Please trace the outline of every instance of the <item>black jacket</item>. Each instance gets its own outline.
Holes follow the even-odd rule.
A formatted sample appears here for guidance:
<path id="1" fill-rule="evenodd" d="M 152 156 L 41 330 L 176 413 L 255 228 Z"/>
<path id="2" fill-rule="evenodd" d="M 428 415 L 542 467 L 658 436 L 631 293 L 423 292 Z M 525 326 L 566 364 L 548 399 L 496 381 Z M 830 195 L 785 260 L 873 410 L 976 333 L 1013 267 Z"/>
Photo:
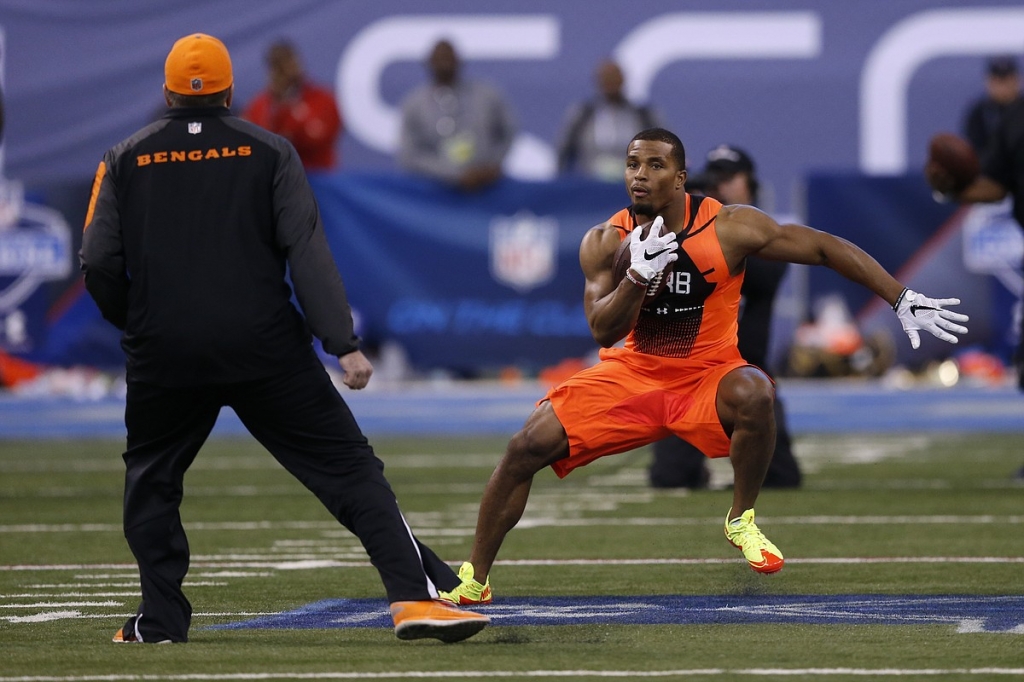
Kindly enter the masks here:
<path id="1" fill-rule="evenodd" d="M 328 353 L 341 356 L 358 348 L 344 287 L 327 244 L 315 199 L 295 150 L 285 139 L 231 115 L 226 107 L 194 109 L 177 108 L 108 151 L 96 174 L 80 253 L 86 286 L 105 318 L 122 330 L 129 378 L 166 386 L 177 386 L 244 381 L 283 371 L 291 362 L 308 360 L 311 350 L 310 328 Z M 306 320 L 292 303 L 288 273 Z"/>
<path id="2" fill-rule="evenodd" d="M 983 174 L 996 181 L 1006 188 L 1013 198 L 1013 216 L 1020 225 L 1024 227 L 1024 98 L 1018 98 L 1007 107 L 998 127 L 981 156 L 981 169 Z"/>

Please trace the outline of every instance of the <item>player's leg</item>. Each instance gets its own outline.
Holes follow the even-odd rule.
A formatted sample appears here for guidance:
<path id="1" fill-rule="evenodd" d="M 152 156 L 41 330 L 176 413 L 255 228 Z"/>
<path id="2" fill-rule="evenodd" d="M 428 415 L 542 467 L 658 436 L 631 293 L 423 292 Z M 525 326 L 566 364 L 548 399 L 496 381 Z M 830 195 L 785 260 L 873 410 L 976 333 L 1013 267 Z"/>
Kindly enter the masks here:
<path id="1" fill-rule="evenodd" d="M 320 363 L 312 359 L 301 366 L 257 382 L 247 382 L 231 394 L 229 403 L 249 431 L 291 473 L 308 488 L 341 523 L 359 538 L 379 572 L 391 601 L 428 599 L 436 596 L 435 585 L 424 564 L 418 544 L 400 511 L 394 494 L 383 473 L 384 465 L 374 452 L 349 409 Z M 451 569 L 429 552 L 430 569 L 447 572 L 445 584 L 458 583 Z"/>
<path id="2" fill-rule="evenodd" d="M 733 509 L 736 514 L 753 507 L 759 494 L 775 445 L 774 386 L 763 372 L 753 366 L 744 366 L 733 370 L 724 376 L 718 386 L 716 406 L 723 429 L 730 435 L 729 455 L 734 471 Z"/>
<path id="3" fill-rule="evenodd" d="M 545 399 L 532 413 L 521 430 L 514 435 L 485 487 L 480 504 L 474 542 L 469 561 L 463 563 L 458 574 L 461 583 L 455 588 L 441 593 L 441 598 L 459 605 L 487 604 L 492 601 L 492 593 L 488 576 L 505 536 L 519 522 L 525 509 L 534 475 L 543 468 L 565 458 L 570 450 L 568 438 L 549 401 Z"/>
<path id="4" fill-rule="evenodd" d="M 126 470 L 124 504 L 124 534 L 139 566 L 142 600 L 135 617 L 125 624 L 114 641 L 186 642 L 192 610 L 181 588 L 189 563 L 189 547 L 179 514 L 185 473 L 215 424 L 220 407 L 208 390 L 163 388 L 128 380 L 125 419 L 127 429 Z"/>
<path id="5" fill-rule="evenodd" d="M 533 478 L 538 471 L 550 465 L 560 478 L 596 459 L 646 445 L 669 433 L 654 415 L 663 414 L 666 397 L 657 380 L 641 375 L 622 361 L 603 359 L 600 363 L 581 371 L 550 391 L 527 420 L 523 428 L 510 440 L 505 453 L 486 485 L 480 506 L 475 539 L 470 561 L 465 563 L 459 573 L 463 584 L 442 596 L 458 603 L 485 603 L 491 599 L 487 578 L 506 534 L 518 523 L 525 509 Z"/>
<path id="6" fill-rule="evenodd" d="M 486 616 L 456 609 L 438 600 L 438 585 L 452 587 L 460 582 L 452 570 L 414 536 L 400 510 L 393 492 L 383 473 L 384 466 L 374 453 L 350 411 L 320 363 L 312 356 L 309 361 L 282 373 L 257 382 L 248 382 L 232 392 L 229 402 L 247 428 L 290 473 L 303 483 L 345 527 L 358 537 L 379 574 L 390 602 L 396 637 L 403 639 L 435 638 L 448 642 L 460 641 L 482 630 L 490 620 Z"/>
<path id="7" fill-rule="evenodd" d="M 758 572 L 770 573 L 780 570 L 783 565 L 783 556 L 776 546 L 765 538 L 754 522 L 754 506 L 760 491 L 775 446 L 774 385 L 763 372 L 752 366 L 744 366 L 731 371 L 719 381 L 716 405 L 723 429 L 730 435 L 729 455 L 734 471 L 733 504 L 726 520 L 725 533 L 730 542 L 740 548 L 751 567 Z"/>
<path id="8" fill-rule="evenodd" d="M 470 559 L 478 582 L 485 582 L 506 534 L 519 522 L 525 509 L 533 478 L 537 472 L 568 455 L 569 445 L 566 433 L 554 412 L 549 401 L 543 401 L 528 418 L 522 429 L 511 438 L 503 455 L 485 487 L 480 505 L 474 543 Z"/>

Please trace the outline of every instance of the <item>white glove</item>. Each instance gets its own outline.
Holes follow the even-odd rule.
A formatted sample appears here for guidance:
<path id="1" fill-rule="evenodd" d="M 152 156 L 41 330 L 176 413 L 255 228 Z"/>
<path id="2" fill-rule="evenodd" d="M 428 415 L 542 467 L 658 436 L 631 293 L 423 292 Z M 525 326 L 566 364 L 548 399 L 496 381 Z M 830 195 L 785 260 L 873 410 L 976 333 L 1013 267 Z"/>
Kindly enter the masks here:
<path id="1" fill-rule="evenodd" d="M 661 236 L 661 230 L 664 222 L 662 217 L 658 215 L 653 222 L 645 239 L 641 237 L 642 230 L 638 228 L 633 230 L 630 235 L 630 245 L 631 267 L 636 274 L 649 282 L 669 264 L 673 262 L 678 258 L 677 249 L 677 235 L 671 231 Z"/>
<path id="2" fill-rule="evenodd" d="M 958 298 L 942 299 L 932 299 L 905 288 L 893 308 L 910 340 L 913 349 L 917 349 L 920 345 L 918 330 L 924 330 L 944 341 L 955 344 L 959 339 L 948 332 L 967 334 L 967 328 L 955 323 L 968 321 L 969 316 L 944 309 L 944 306 L 961 304 Z"/>

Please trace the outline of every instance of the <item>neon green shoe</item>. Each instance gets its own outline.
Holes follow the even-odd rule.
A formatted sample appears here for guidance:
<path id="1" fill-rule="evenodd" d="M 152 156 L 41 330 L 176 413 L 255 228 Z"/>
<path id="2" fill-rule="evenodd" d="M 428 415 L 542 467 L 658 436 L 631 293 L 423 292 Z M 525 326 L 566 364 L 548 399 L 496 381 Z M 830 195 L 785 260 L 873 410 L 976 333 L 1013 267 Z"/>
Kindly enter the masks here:
<path id="1" fill-rule="evenodd" d="M 474 569 L 471 563 L 465 561 L 461 566 L 457 574 L 462 583 L 450 592 L 440 592 L 439 598 L 457 605 L 475 605 L 488 604 L 492 602 L 492 591 L 488 580 L 482 585 L 474 579 Z"/>
<path id="2" fill-rule="evenodd" d="M 731 508 L 725 522 L 725 534 L 729 542 L 734 546 L 740 549 L 751 567 L 754 571 L 767 574 L 774 573 L 782 569 L 784 564 L 783 556 L 776 546 L 765 537 L 754 522 L 754 509 L 748 509 L 738 518 L 730 521 Z"/>

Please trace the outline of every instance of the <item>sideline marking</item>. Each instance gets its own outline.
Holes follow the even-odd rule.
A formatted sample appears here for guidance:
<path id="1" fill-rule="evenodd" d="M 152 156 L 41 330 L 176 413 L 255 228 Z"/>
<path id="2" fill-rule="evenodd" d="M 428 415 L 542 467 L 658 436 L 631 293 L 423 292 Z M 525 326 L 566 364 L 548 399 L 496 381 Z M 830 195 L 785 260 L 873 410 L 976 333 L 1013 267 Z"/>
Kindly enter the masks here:
<path id="1" fill-rule="evenodd" d="M 558 677 L 562 678 L 591 677 L 626 678 L 723 675 L 768 676 L 854 676 L 891 677 L 929 675 L 1024 675 L 1024 668 L 962 668 L 958 669 L 838 668 L 754 668 L 742 669 L 708 668 L 649 671 L 609 670 L 544 670 L 508 671 L 496 670 L 380 672 L 337 672 L 305 673 L 293 672 L 155 675 L 109 675 L 0 677 L 0 682 L 122 682 L 160 680 L 224 680 L 315 679 L 436 679 L 500 677 Z"/>
<path id="2" fill-rule="evenodd" d="M 1024 634 L 1024 595 L 1003 596 L 975 595 L 839 595 L 746 596 L 741 595 L 682 596 L 678 595 L 562 597 L 511 597 L 480 608 L 496 626 L 541 626 L 587 624 L 636 625 L 762 624 L 862 624 L 907 625 L 932 624 L 954 626 L 959 633 L 975 632 Z M 240 622 L 209 625 L 208 629 L 313 629 L 390 627 L 391 621 L 386 601 L 381 599 L 326 599 L 290 611 Z"/>

